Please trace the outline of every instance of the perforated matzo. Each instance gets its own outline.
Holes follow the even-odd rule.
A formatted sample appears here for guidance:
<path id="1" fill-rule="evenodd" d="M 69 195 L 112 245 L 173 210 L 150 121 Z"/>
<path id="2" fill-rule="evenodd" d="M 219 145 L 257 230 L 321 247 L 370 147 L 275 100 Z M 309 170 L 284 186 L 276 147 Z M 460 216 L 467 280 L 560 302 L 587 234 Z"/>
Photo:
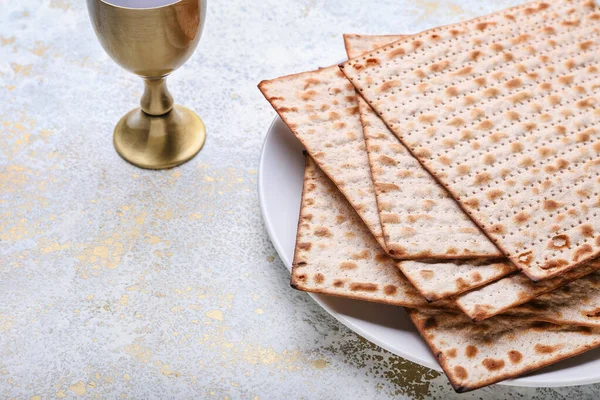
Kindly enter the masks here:
<path id="1" fill-rule="evenodd" d="M 389 304 L 418 307 L 428 307 L 428 303 L 402 275 L 391 258 L 385 254 L 354 210 L 334 185 L 309 157 L 306 164 L 301 208 L 292 273 L 291 285 L 300 290 L 334 295 Z"/>
<path id="2" fill-rule="evenodd" d="M 320 167 L 339 188 L 361 217 L 382 247 L 385 247 L 365 146 L 354 87 L 348 82 L 336 66 L 335 66 L 314 71 L 287 76 L 259 83 L 259 88 L 283 120 L 301 142 Z"/>
<path id="3" fill-rule="evenodd" d="M 595 272 L 572 282 L 568 285 L 541 296 L 520 306 L 513 308 L 502 314 L 506 316 L 516 316 L 528 318 L 534 318 L 535 320 L 563 324 L 568 324 L 582 326 L 600 327 L 600 273 Z"/>
<path id="4" fill-rule="evenodd" d="M 384 237 L 389 253 L 400 258 L 452 258 L 501 257 L 501 253 L 460 208 L 443 187 L 426 171 L 389 130 L 364 100 L 359 97 L 358 102 L 363 129 Z M 348 55 L 353 57 L 398 39 L 403 36 L 388 36 L 343 35 Z M 488 268 L 491 281 L 505 274 L 505 268 L 497 269 L 495 274 Z"/>
<path id="5" fill-rule="evenodd" d="M 575 355 L 580 354 L 600 345 L 600 329 L 587 327 L 553 324 L 512 317 L 498 316 L 486 321 L 473 323 L 465 314 L 423 309 L 421 310 L 409 310 L 409 315 L 441 365 L 456 391 L 461 392 L 469 391 L 507 379 L 514 378 Z"/>
<path id="6" fill-rule="evenodd" d="M 531 281 L 523 274 L 515 274 L 457 297 L 456 302 L 461 309 L 474 320 L 478 321 L 486 319 L 529 301 L 559 288 L 571 282 L 592 273 L 600 268 L 600 260 L 596 259 L 562 274 L 556 277 L 536 282 Z"/>
<path id="7" fill-rule="evenodd" d="M 461 205 L 506 255 L 533 280 L 555 276 L 598 255 L 600 251 L 600 235 L 596 228 L 599 209 L 600 143 L 597 139 L 600 119 L 598 105 L 600 82 L 598 45 L 600 41 L 599 14 L 593 1 L 536 2 L 468 22 L 431 30 L 397 42 L 344 64 L 343 70 L 364 97 L 408 148 L 437 179 L 445 185 Z"/>

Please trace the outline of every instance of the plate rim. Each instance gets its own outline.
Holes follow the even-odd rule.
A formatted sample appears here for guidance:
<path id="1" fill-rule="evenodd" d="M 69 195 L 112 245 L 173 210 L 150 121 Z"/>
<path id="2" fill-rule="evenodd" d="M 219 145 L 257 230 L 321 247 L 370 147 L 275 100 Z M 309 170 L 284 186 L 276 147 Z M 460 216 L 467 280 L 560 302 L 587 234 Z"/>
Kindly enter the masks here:
<path id="1" fill-rule="evenodd" d="M 266 156 L 266 149 L 270 139 L 275 133 L 275 126 L 280 122 L 285 124 L 277 114 L 270 124 L 262 144 L 259 160 L 257 183 L 257 189 L 261 214 L 263 222 L 270 240 L 283 263 L 285 268 L 290 272 L 291 266 L 291 262 L 288 258 L 279 239 L 275 234 L 275 230 L 267 212 L 265 204 L 265 189 L 263 183 L 265 170 L 264 163 Z M 431 362 L 400 350 L 392 346 L 385 341 L 378 338 L 372 334 L 357 326 L 351 321 L 334 311 L 320 299 L 325 295 L 306 292 L 313 300 L 331 316 L 339 322 L 355 333 L 393 354 L 401 357 L 417 364 L 434 370 L 443 373 L 443 370 L 437 361 Z M 544 385 L 521 378 L 507 380 L 496 383 L 498 385 L 517 387 L 528 387 L 532 388 L 543 387 L 551 388 L 558 387 L 567 387 L 592 384 L 600 382 L 600 375 L 595 378 L 590 377 L 586 378 L 574 378 L 567 381 L 553 381 Z"/>

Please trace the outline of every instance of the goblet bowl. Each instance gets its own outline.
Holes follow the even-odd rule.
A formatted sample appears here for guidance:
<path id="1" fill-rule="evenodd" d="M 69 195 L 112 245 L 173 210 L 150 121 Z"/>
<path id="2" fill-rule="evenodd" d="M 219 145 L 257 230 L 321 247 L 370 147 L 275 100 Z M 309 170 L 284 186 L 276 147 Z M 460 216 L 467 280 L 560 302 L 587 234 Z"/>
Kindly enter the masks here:
<path id="1" fill-rule="evenodd" d="M 206 15 L 206 0 L 87 0 L 88 9 L 94 30 L 103 48 L 118 65 L 144 79 L 145 85 L 140 107 L 131 111 L 120 120 L 114 131 L 114 144 L 117 151 L 125 160 L 139 167 L 153 169 L 170 168 L 185 162 L 194 157 L 200 150 L 205 142 L 206 134 L 203 122 L 195 113 L 184 107 L 175 104 L 166 86 L 166 77 L 186 62 L 195 50 L 201 37 Z"/>

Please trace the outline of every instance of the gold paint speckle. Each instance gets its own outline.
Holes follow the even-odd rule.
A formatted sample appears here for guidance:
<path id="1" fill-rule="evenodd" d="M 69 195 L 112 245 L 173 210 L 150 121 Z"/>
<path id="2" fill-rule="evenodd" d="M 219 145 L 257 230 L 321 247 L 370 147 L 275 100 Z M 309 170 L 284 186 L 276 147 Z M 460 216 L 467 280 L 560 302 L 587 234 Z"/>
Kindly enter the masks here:
<path id="1" fill-rule="evenodd" d="M 123 236 L 119 233 L 115 233 L 108 237 L 104 237 L 98 238 L 96 243 L 84 247 L 82 251 L 75 255 L 79 262 L 75 267 L 80 277 L 86 279 L 91 276 L 99 276 L 104 268 L 109 269 L 113 269 L 118 266 L 125 251 L 123 240 L 130 242 L 136 237 L 139 231 L 132 231 Z"/>
<path id="2" fill-rule="evenodd" d="M 161 238 L 155 235 L 146 235 L 146 240 L 149 242 L 147 243 L 153 244 L 151 245 L 157 244 L 161 242 Z"/>
<path id="3" fill-rule="evenodd" d="M 340 346 L 334 345 L 328 347 L 323 350 L 337 354 L 343 357 L 346 363 L 359 368 L 363 368 L 367 365 L 370 365 L 366 375 L 384 379 L 392 384 L 393 391 L 387 394 L 392 397 L 405 396 L 415 399 L 423 399 L 429 396 L 431 388 L 431 380 L 440 376 L 440 373 L 418 365 L 397 356 L 391 354 L 365 339 L 359 337 L 358 339 L 346 344 Z"/>
<path id="4" fill-rule="evenodd" d="M 109 257 L 109 251 L 108 247 L 104 246 L 98 246 L 93 249 L 93 253 L 94 255 L 105 259 Z"/>
<path id="5" fill-rule="evenodd" d="M 0 36 L 0 44 L 3 46 L 11 45 L 15 43 L 15 36 L 7 37 Z"/>
<path id="6" fill-rule="evenodd" d="M 206 314 L 205 314 L 208 318 L 220 321 L 223 321 L 223 315 L 222 311 L 218 310 L 213 310 L 206 312 Z"/>
<path id="7" fill-rule="evenodd" d="M 125 347 L 125 353 L 135 358 L 139 363 L 145 364 L 150 362 L 153 354 L 151 350 L 145 346 L 142 339 L 136 339 L 133 344 L 129 345 Z"/>
<path id="8" fill-rule="evenodd" d="M 62 244 L 61 244 L 57 242 L 50 242 L 52 243 L 43 244 L 41 248 L 40 249 L 42 253 L 46 254 L 63 251 L 63 250 L 67 250 L 71 247 L 69 242 Z M 40 245 L 38 242 L 38 247 L 40 247 Z M 39 242 L 43 243 L 43 240 Z"/>
<path id="9" fill-rule="evenodd" d="M 139 214 L 134 218 L 135 223 L 139 225 L 143 225 L 148 214 L 149 213 L 143 212 Z"/>
<path id="10" fill-rule="evenodd" d="M 79 381 L 74 384 L 69 386 L 69 390 L 70 390 L 74 393 L 79 396 L 81 396 L 85 395 L 86 391 L 86 384 L 81 381 Z"/>
<path id="11" fill-rule="evenodd" d="M 33 48 L 32 53 L 40 57 L 43 57 L 49 49 L 50 47 L 46 45 L 39 41 L 36 41 L 35 43 L 35 47 Z"/>
<path id="12" fill-rule="evenodd" d="M 12 329 L 14 325 L 14 317 L 3 314 L 0 314 L 0 332 L 6 332 Z"/>
<path id="13" fill-rule="evenodd" d="M 23 65 L 16 63 L 11 63 L 11 67 L 17 77 L 26 77 L 31 75 L 33 65 L 31 64 Z"/>
<path id="14" fill-rule="evenodd" d="M 50 3 L 50 7 L 53 8 L 61 9 L 64 11 L 66 11 L 70 9 L 72 5 L 71 4 L 68 0 L 51 0 Z"/>

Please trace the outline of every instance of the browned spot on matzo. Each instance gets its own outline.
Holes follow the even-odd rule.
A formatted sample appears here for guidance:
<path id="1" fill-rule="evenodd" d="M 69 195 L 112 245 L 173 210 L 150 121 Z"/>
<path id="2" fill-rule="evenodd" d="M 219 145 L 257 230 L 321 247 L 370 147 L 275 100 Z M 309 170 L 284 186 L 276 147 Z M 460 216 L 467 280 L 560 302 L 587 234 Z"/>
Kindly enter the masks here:
<path id="1" fill-rule="evenodd" d="M 324 282 L 325 281 L 325 277 L 322 273 L 318 273 L 314 275 L 314 279 L 315 283 L 319 284 Z"/>
<path id="2" fill-rule="evenodd" d="M 522 353 L 516 350 L 510 350 L 508 353 L 508 357 L 510 361 L 514 364 L 518 363 L 522 360 L 523 356 Z"/>
<path id="3" fill-rule="evenodd" d="M 397 291 L 398 290 L 396 286 L 394 285 L 386 285 L 383 290 L 385 294 L 389 296 L 394 295 Z"/>
<path id="4" fill-rule="evenodd" d="M 373 292 L 378 290 L 378 285 L 370 283 L 354 283 L 350 284 L 350 290 L 352 291 Z"/>
<path id="5" fill-rule="evenodd" d="M 482 365 L 489 371 L 495 371 L 504 368 L 505 364 L 504 360 L 502 359 L 487 358 L 482 361 Z"/>
<path id="6" fill-rule="evenodd" d="M 534 347 L 535 352 L 539 354 L 547 354 L 552 353 L 556 351 L 561 347 L 557 346 L 553 346 L 538 344 L 537 343 Z"/>
<path id="7" fill-rule="evenodd" d="M 350 270 L 355 269 L 358 267 L 356 263 L 355 262 L 351 262 L 345 261 L 340 264 L 340 269 L 343 270 Z"/>
<path id="8" fill-rule="evenodd" d="M 478 352 L 478 348 L 472 345 L 469 345 L 466 347 L 465 354 L 468 358 L 472 358 L 476 356 Z"/>

